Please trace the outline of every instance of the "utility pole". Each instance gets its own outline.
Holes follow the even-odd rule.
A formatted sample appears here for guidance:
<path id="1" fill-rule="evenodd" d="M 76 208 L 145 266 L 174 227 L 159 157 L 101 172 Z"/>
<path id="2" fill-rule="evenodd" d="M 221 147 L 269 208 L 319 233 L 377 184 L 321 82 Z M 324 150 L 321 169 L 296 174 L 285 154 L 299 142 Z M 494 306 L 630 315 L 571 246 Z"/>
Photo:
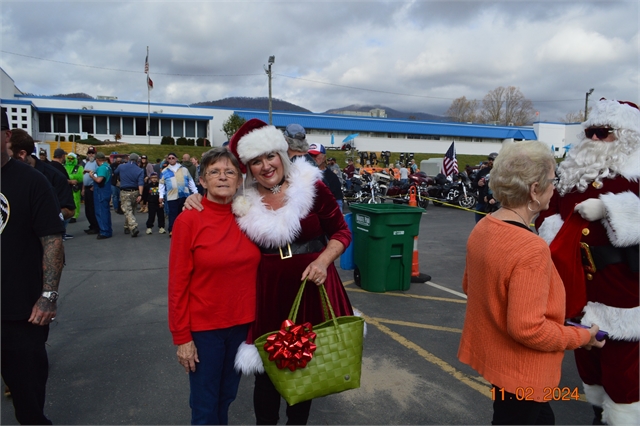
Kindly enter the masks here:
<path id="1" fill-rule="evenodd" d="M 591 88 L 587 93 L 586 91 L 585 106 L 584 121 L 588 120 L 587 119 L 588 113 L 588 102 L 589 96 L 593 93 L 594 89 L 595 88 Z"/>
<path id="2" fill-rule="evenodd" d="M 268 63 L 268 68 L 266 67 L 264 68 L 269 80 L 269 125 L 272 125 L 272 71 L 271 69 L 272 65 L 275 61 L 275 56 L 271 55 L 273 56 L 269 56 Z"/>

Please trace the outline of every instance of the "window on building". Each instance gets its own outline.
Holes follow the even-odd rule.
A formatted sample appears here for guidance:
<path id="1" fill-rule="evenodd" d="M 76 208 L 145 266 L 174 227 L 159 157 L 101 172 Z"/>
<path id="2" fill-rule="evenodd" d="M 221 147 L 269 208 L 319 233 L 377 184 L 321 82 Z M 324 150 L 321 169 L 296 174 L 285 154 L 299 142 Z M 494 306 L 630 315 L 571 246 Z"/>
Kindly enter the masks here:
<path id="1" fill-rule="evenodd" d="M 207 126 L 208 122 L 206 121 L 198 121 L 197 124 L 197 137 L 207 138 Z"/>
<path id="2" fill-rule="evenodd" d="M 120 117 L 109 117 L 109 133 L 115 135 L 116 133 L 120 133 L 121 129 L 120 122 Z"/>
<path id="3" fill-rule="evenodd" d="M 26 124 L 22 124 L 22 128 L 25 129 L 29 128 L 28 127 L 28 125 Z"/>
<path id="4" fill-rule="evenodd" d="M 81 119 L 82 126 L 81 129 L 82 132 L 86 132 L 90 134 L 94 134 L 94 123 L 93 116 L 82 116 Z"/>
<path id="5" fill-rule="evenodd" d="M 193 120 L 185 120 L 185 136 L 189 138 L 194 138 L 195 136 L 195 121 Z"/>
<path id="6" fill-rule="evenodd" d="M 21 119 L 23 121 L 27 121 L 27 116 L 22 116 Z"/>
<path id="7" fill-rule="evenodd" d="M 105 116 L 96 116 L 95 121 L 96 127 L 95 131 L 97 135 L 98 134 L 104 135 L 109 134 L 107 126 L 107 117 Z"/>
<path id="8" fill-rule="evenodd" d="M 41 113 L 40 112 L 38 122 L 39 120 L 39 132 L 45 133 L 47 132 L 51 132 L 51 114 L 47 113 Z"/>
<path id="9" fill-rule="evenodd" d="M 161 122 L 161 136 L 171 136 L 171 120 L 169 119 L 162 119 Z"/>
<path id="10" fill-rule="evenodd" d="M 65 133 L 67 132 L 66 127 L 66 116 L 63 114 L 54 114 L 53 117 L 53 121 L 54 125 L 53 132 L 56 133 Z"/>
<path id="11" fill-rule="evenodd" d="M 68 131 L 69 133 L 73 133 L 75 134 L 80 132 L 80 116 L 78 115 L 68 115 L 67 117 L 68 127 Z"/>
<path id="12" fill-rule="evenodd" d="M 27 109 L 26 108 L 22 108 L 21 111 L 24 115 L 25 114 L 27 113 Z"/>
<path id="13" fill-rule="evenodd" d="M 13 113 L 17 113 L 17 108 L 11 108 L 11 112 Z"/>
<path id="14" fill-rule="evenodd" d="M 138 117 L 140 118 L 135 118 L 135 134 L 138 136 L 146 136 L 147 132 L 146 128 L 147 124 L 146 118 L 142 118 Z"/>
<path id="15" fill-rule="evenodd" d="M 173 120 L 173 136 L 176 137 L 182 137 L 183 135 L 183 129 L 184 121 L 182 120 Z"/>
<path id="16" fill-rule="evenodd" d="M 152 118 L 150 122 L 150 135 L 153 136 L 158 136 L 159 134 L 159 130 L 158 132 L 159 126 L 159 119 Z"/>
<path id="17" fill-rule="evenodd" d="M 122 135 L 134 135 L 134 130 L 133 123 L 134 121 L 132 117 L 123 117 L 122 120 Z"/>

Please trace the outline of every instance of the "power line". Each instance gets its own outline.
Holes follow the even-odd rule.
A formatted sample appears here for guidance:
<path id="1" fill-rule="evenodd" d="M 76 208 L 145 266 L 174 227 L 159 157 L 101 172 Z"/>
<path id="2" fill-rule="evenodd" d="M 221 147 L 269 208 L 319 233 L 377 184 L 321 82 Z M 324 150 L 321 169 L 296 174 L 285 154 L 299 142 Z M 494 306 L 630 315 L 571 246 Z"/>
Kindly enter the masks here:
<path id="1" fill-rule="evenodd" d="M 427 99 L 432 99 L 452 101 L 457 98 L 439 97 L 379 90 L 338 84 L 334 83 L 274 73 L 275 75 L 291 79 L 299 80 L 324 85 L 368 92 Z M 49 62 L 81 67 L 111 71 L 131 73 L 144 73 L 144 71 L 139 71 L 113 68 L 67 62 L 16 53 L 4 50 L 0 50 L 3 53 Z M 262 73 L 232 74 L 200 74 L 170 73 L 154 72 L 155 75 L 177 76 L 190 77 L 235 77 L 262 76 Z M 540 103 L 563 102 L 571 102 L 582 101 L 582 98 L 578 99 L 550 100 L 532 100 L 530 101 Z M 483 101 L 479 99 L 476 101 Z"/>

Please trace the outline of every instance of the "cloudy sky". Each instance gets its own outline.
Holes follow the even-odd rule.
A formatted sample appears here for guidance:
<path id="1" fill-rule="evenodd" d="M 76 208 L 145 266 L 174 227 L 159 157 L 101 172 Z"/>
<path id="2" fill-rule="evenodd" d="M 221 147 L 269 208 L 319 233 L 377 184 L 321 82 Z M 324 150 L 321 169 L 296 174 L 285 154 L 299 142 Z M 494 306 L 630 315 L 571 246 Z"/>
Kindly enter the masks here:
<path id="1" fill-rule="evenodd" d="M 147 45 L 150 50 L 150 69 L 155 88 L 151 93 L 151 102 L 192 103 L 234 96 L 261 97 L 268 96 L 268 80 L 263 68 L 270 55 L 274 55 L 272 95 L 316 112 L 352 104 L 381 104 L 395 109 L 443 114 L 456 97 L 479 99 L 498 86 L 516 86 L 533 102 L 541 120 L 555 121 L 584 108 L 585 92 L 593 87 L 592 101 L 602 97 L 640 101 L 640 15 L 638 1 L 550 1 L 312 0 L 108 1 L 64 1 L 0 0 L 0 64 L 23 92 L 44 95 L 84 92 L 92 96 L 103 95 L 117 96 L 120 100 L 147 101 L 144 66 Z"/>

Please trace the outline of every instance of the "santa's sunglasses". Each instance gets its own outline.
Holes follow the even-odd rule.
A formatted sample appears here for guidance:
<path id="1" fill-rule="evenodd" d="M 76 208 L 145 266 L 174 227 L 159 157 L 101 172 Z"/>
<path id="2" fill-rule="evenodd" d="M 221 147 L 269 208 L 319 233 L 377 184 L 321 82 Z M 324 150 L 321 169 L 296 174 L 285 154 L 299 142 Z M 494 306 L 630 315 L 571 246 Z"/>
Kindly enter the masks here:
<path id="1" fill-rule="evenodd" d="M 593 128 L 589 128 L 585 129 L 585 135 L 588 139 L 592 139 L 594 135 L 600 140 L 602 140 L 608 137 L 614 130 L 610 128 L 602 127 L 591 127 Z"/>

